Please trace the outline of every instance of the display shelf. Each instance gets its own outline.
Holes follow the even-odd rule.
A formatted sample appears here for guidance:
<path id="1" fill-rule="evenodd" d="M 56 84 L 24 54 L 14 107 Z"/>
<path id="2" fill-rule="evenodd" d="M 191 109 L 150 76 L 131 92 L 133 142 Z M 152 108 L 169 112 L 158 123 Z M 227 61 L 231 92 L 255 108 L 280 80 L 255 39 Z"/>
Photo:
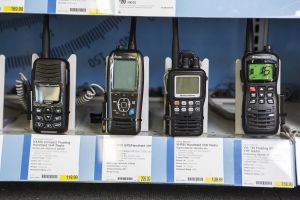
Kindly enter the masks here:
<path id="1" fill-rule="evenodd" d="M 114 183 L 118 182 L 179 184 L 220 185 L 270 187 L 286 187 L 290 188 L 295 186 L 295 176 L 294 147 L 291 141 L 276 136 L 258 139 L 233 136 L 234 121 L 225 120 L 213 112 L 209 112 L 209 133 L 198 137 L 167 137 L 162 134 L 162 99 L 158 98 L 150 100 L 150 131 L 141 133 L 137 136 L 112 136 L 100 134 L 100 124 L 89 124 L 87 118 L 89 111 L 97 112 L 96 106 L 100 104 L 99 99 L 92 101 L 88 106 L 78 107 L 76 131 L 70 132 L 66 135 L 49 135 L 33 134 L 19 127 L 24 124 L 25 116 L 21 116 L 13 122 L 11 121 L 0 136 L 0 143 L 2 147 L 0 152 L 1 158 L 0 181 L 50 181 L 55 182 L 60 181 L 87 182 L 96 183 L 107 182 Z M 232 109 L 233 104 L 227 101 L 227 108 Z M 9 98 L 13 103 L 13 98 Z"/>
<path id="2" fill-rule="evenodd" d="M 170 17 L 174 16 L 183 17 L 219 18 L 299 18 L 300 14 L 299 13 L 300 3 L 295 0 L 278 1 L 266 0 L 261 1 L 257 0 L 251 1 L 246 1 L 233 0 L 229 1 L 223 0 L 213 0 L 209 1 L 205 0 L 191 0 L 187 1 L 181 0 L 160 0 L 150 1 L 138 0 L 133 3 L 130 1 L 108 0 L 104 1 L 94 0 L 84 1 L 86 0 L 71 0 L 67 1 L 57 0 L 17 0 L 2 0 L 0 4 L 1 12 L 37 13 L 84 15 L 111 15 L 134 16 L 150 16 L 155 17 L 166 16 Z"/>

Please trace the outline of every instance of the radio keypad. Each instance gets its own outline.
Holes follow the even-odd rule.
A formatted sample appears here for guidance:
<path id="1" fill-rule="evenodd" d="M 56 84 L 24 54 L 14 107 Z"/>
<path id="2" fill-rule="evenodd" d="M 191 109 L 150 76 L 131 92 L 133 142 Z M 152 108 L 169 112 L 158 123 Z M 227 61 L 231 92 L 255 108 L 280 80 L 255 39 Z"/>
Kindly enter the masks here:
<path id="1" fill-rule="evenodd" d="M 192 113 L 190 112 L 200 112 L 201 108 L 200 109 L 201 101 L 188 101 L 182 100 L 184 101 L 177 100 L 173 102 L 174 108 L 175 115 L 176 114 L 178 114 L 182 112 L 183 113 L 188 112 Z"/>
<path id="2" fill-rule="evenodd" d="M 48 107 L 34 107 L 33 110 L 36 115 L 34 118 L 34 126 L 39 129 L 44 128 L 51 130 L 52 129 L 54 130 L 62 127 L 62 108 Z"/>
<path id="3" fill-rule="evenodd" d="M 136 94 L 128 94 L 126 95 L 122 94 L 118 94 L 116 93 L 112 95 L 112 111 L 115 116 L 120 117 L 134 117 L 136 113 Z"/>
<path id="4" fill-rule="evenodd" d="M 266 104 L 264 103 L 270 104 L 274 104 L 274 98 L 273 100 L 275 89 L 274 87 L 254 86 L 250 86 L 249 89 L 249 104 L 257 104 L 255 103 L 262 104 Z"/>

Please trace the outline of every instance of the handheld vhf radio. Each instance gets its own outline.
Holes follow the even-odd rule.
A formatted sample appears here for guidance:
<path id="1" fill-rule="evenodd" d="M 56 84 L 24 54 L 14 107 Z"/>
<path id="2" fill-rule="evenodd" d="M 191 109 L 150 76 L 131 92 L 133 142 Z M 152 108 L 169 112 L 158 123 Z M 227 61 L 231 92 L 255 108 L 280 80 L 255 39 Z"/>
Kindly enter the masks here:
<path id="1" fill-rule="evenodd" d="M 119 46 L 116 50 L 112 51 L 108 59 L 106 67 L 107 70 L 106 75 L 106 91 L 104 109 L 103 131 L 113 134 L 135 135 L 139 133 L 141 129 L 141 120 L 144 80 L 144 68 L 143 57 L 140 51 L 137 50 L 136 45 L 136 19 L 134 16 L 131 20 L 130 38 L 127 50 Z"/>
<path id="2" fill-rule="evenodd" d="M 34 61 L 32 72 L 32 113 L 33 131 L 40 133 L 63 133 L 68 130 L 69 108 L 69 64 L 67 60 L 49 58 L 50 52 L 50 44 L 49 21 L 49 17 L 47 14 L 44 18 L 43 30 L 42 53 L 42 57 Z"/>
<path id="3" fill-rule="evenodd" d="M 270 46 L 266 46 L 264 50 L 260 52 L 253 52 L 253 24 L 252 19 L 247 19 L 246 48 L 242 63 L 241 78 L 243 82 L 243 94 L 242 117 L 242 124 L 245 134 L 254 135 L 266 135 L 277 134 L 279 127 L 279 98 L 277 92 L 277 85 L 279 70 L 279 59 L 277 55 L 272 52 Z"/>
<path id="4" fill-rule="evenodd" d="M 172 69 L 168 71 L 165 77 L 165 85 L 167 93 L 165 104 L 166 120 L 166 133 L 173 136 L 195 136 L 203 134 L 203 108 L 206 95 L 206 85 L 207 77 L 205 71 L 200 68 L 199 58 L 191 51 L 179 51 L 178 30 L 178 19 L 174 17 L 173 22 L 172 63 Z"/>

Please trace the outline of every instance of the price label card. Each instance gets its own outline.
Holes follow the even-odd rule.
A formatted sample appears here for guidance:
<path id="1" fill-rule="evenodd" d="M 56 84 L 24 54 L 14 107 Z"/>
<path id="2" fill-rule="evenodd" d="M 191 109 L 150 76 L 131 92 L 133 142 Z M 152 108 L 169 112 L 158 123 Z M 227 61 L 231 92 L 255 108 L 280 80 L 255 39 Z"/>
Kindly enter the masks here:
<path id="1" fill-rule="evenodd" d="M 20 12 L 20 13 L 24 12 L 24 10 L 25 0 L 0 0 L 0 12 Z"/>
<path id="2" fill-rule="evenodd" d="M 72 14 L 91 15 L 112 14 L 112 0 L 57 0 L 56 3 L 56 13 L 59 14 Z"/>
<path id="3" fill-rule="evenodd" d="M 103 151 L 102 174 L 102 181 L 131 182 L 151 182 L 151 165 L 152 143 L 152 137 L 144 136 L 104 136 L 103 143 Z"/>
<path id="4" fill-rule="evenodd" d="M 223 139 L 211 138 L 178 138 L 178 137 L 174 139 L 174 181 L 177 183 L 196 183 L 219 184 L 224 184 L 224 174 L 223 143 Z"/>
<path id="5" fill-rule="evenodd" d="M 242 153 L 242 182 L 243 186 L 268 187 L 294 187 L 294 181 L 292 150 L 292 146 L 290 141 L 284 140 L 271 140 L 247 139 L 242 141 L 242 145 L 241 149 Z"/>
<path id="6" fill-rule="evenodd" d="M 297 173 L 297 181 L 299 186 L 300 182 L 300 138 L 298 137 L 294 138 L 296 139 L 296 145 L 295 143 L 296 147 L 296 163 L 297 167 L 296 165 Z"/>
<path id="7" fill-rule="evenodd" d="M 74 181 L 79 180 L 79 162 L 80 140 L 80 136 L 68 136 L 64 135 L 60 136 L 54 135 L 32 135 L 31 140 L 30 155 L 28 171 L 28 180 L 51 181 Z"/>
<path id="8" fill-rule="evenodd" d="M 176 0 L 115 0 L 115 13 L 116 15 L 135 16 L 175 16 L 176 8 Z"/>

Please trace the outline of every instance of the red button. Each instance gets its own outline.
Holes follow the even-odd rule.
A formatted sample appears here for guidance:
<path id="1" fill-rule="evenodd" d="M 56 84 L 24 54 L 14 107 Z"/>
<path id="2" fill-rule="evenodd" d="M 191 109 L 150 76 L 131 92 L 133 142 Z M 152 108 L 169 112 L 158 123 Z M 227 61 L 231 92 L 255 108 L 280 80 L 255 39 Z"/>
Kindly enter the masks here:
<path id="1" fill-rule="evenodd" d="M 254 86 L 250 86 L 249 88 L 250 92 L 256 92 L 256 87 Z"/>
<path id="2" fill-rule="evenodd" d="M 174 104 L 175 105 L 177 106 L 181 103 L 179 101 L 175 101 Z"/>

